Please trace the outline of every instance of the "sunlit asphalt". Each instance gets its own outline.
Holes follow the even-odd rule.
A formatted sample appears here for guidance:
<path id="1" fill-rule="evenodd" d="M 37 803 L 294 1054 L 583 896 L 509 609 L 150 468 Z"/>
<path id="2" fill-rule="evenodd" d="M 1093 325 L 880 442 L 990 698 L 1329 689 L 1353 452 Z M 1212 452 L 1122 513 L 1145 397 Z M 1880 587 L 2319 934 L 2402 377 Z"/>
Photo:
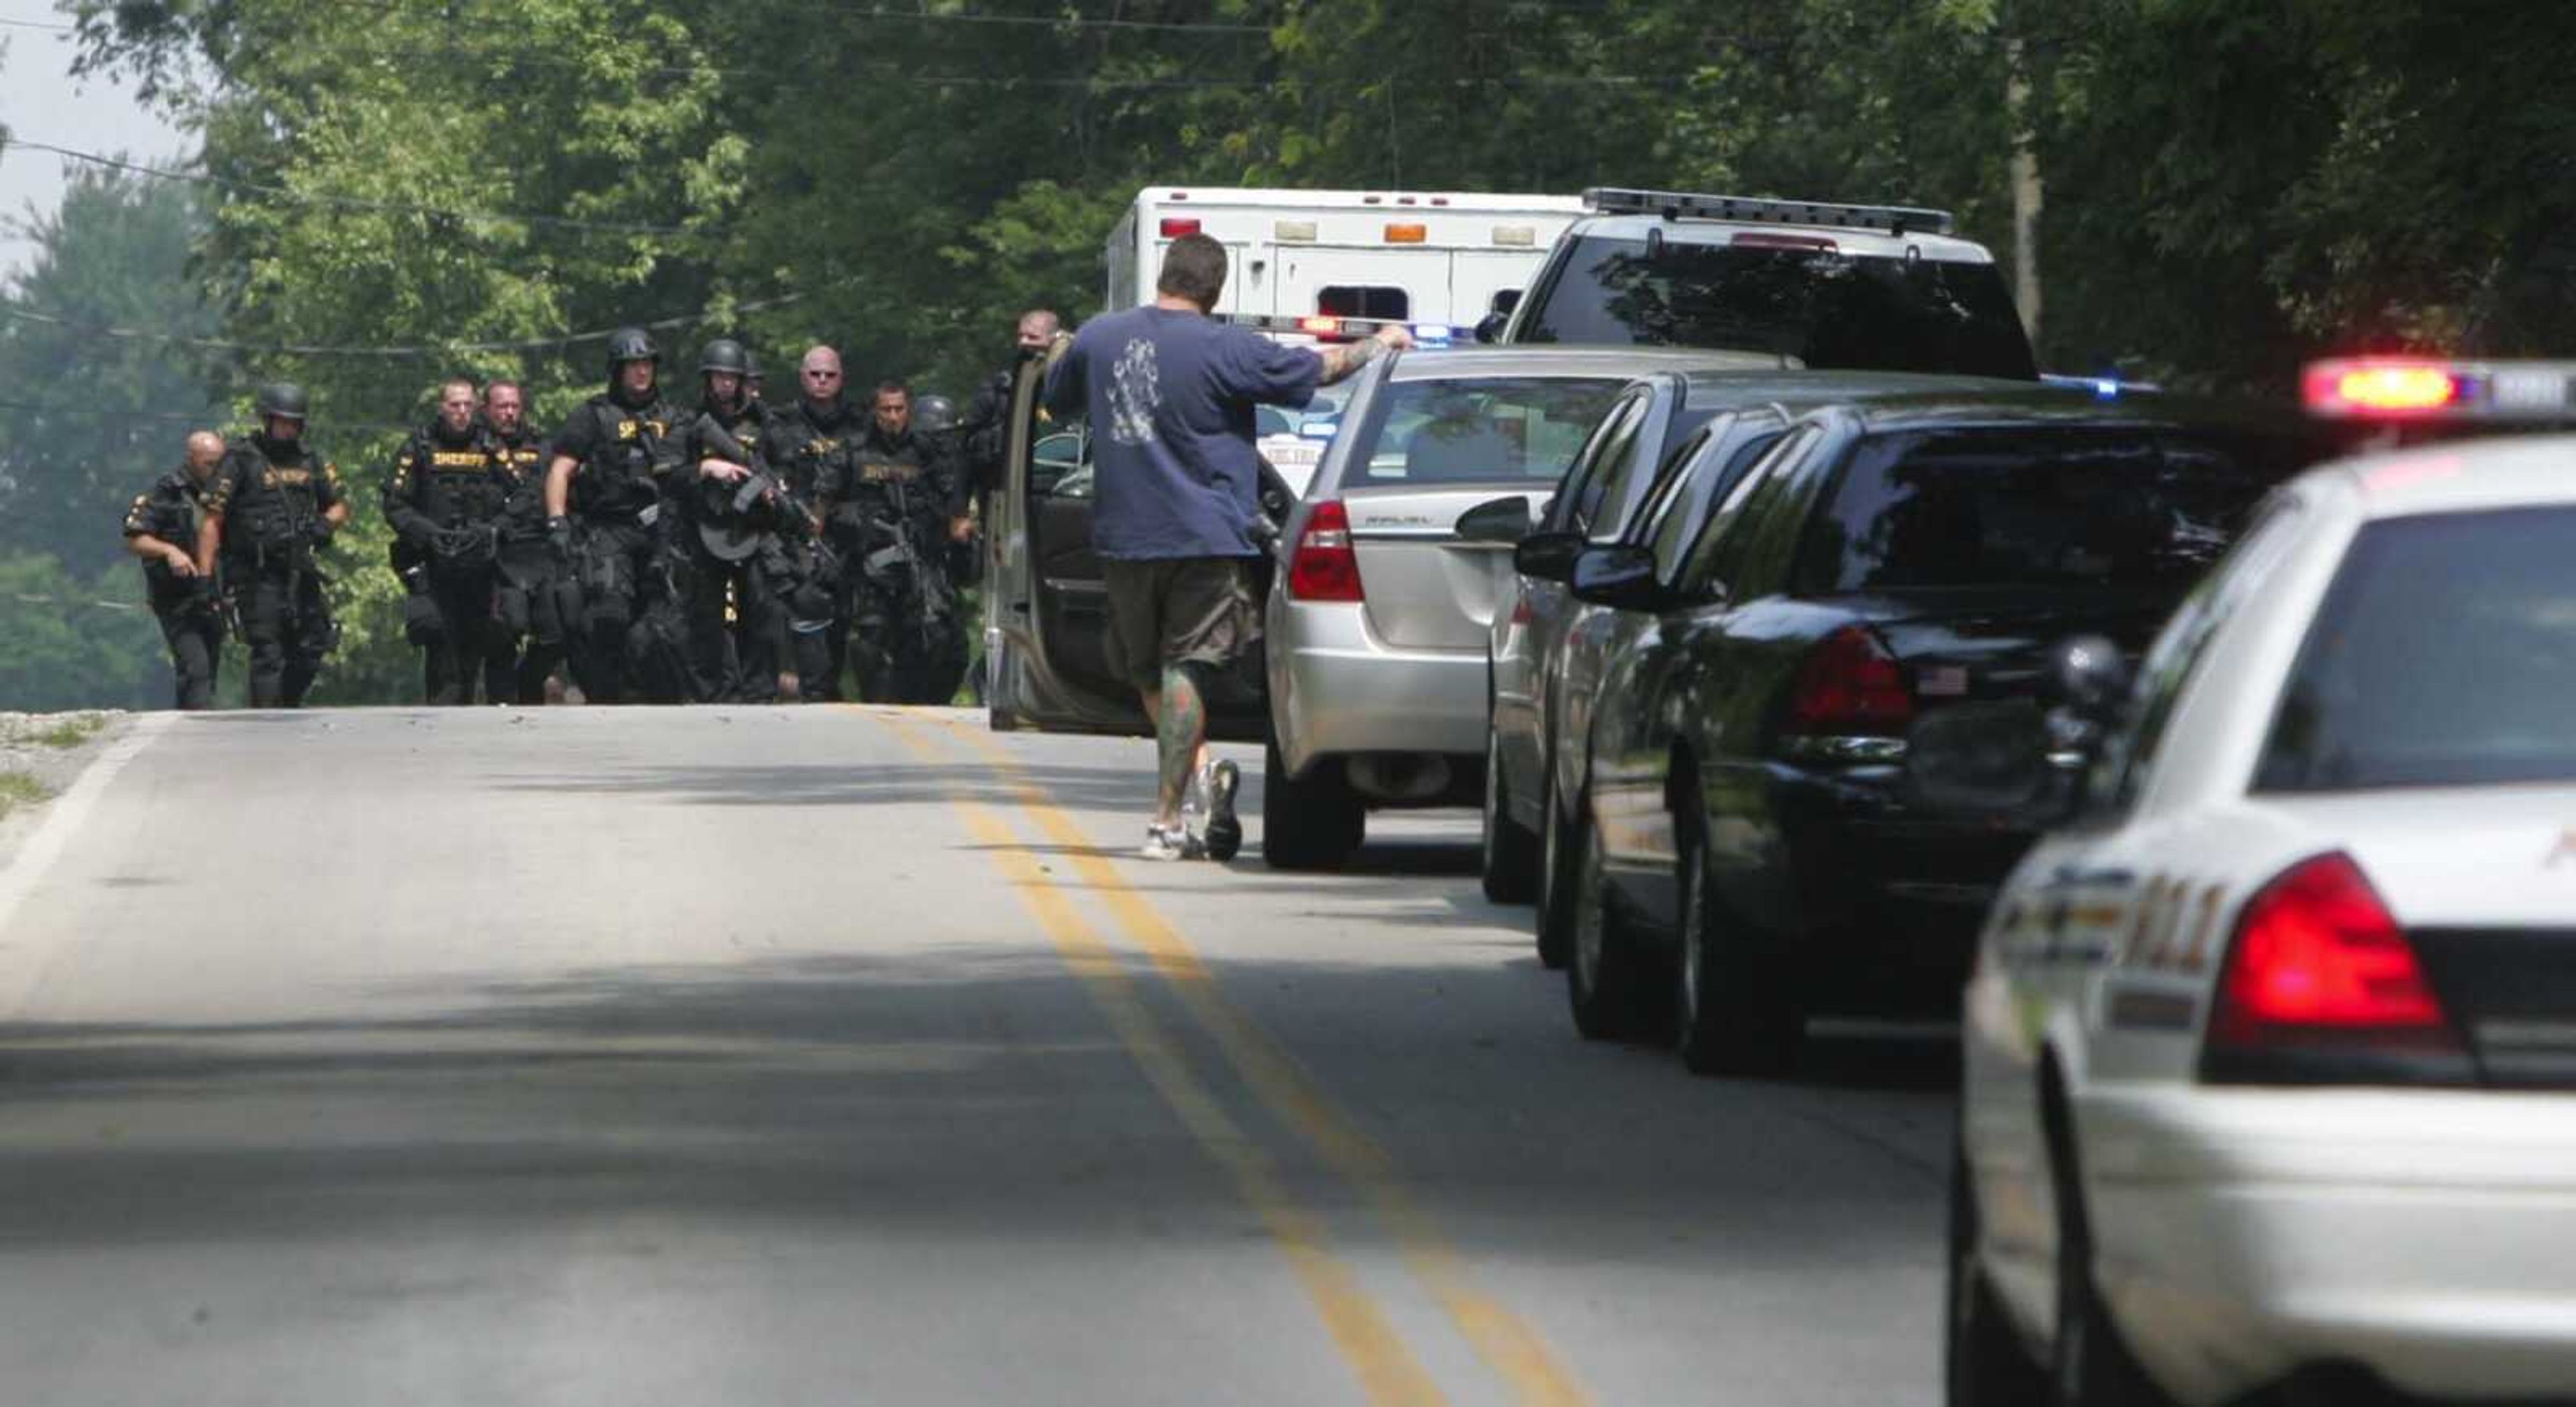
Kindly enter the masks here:
<path id="1" fill-rule="evenodd" d="M 0 913 L 0 1399 L 35 1404 L 656 1403 L 1929 1403 L 1937 1398 L 1941 1210 L 1956 1052 L 1935 1034 L 1843 1033 L 1818 1041 L 1790 1083 L 1694 1081 L 1662 1052 L 1581 1044 L 1527 942 L 1527 915 L 1480 899 L 1471 815 L 1383 819 L 1351 875 L 1281 875 L 1261 866 L 1256 782 L 1245 858 L 1227 867 L 1137 861 L 1151 757 L 1142 741 L 991 735 L 977 714 L 818 708 L 245 714 L 139 720 L 19 837 Z"/>

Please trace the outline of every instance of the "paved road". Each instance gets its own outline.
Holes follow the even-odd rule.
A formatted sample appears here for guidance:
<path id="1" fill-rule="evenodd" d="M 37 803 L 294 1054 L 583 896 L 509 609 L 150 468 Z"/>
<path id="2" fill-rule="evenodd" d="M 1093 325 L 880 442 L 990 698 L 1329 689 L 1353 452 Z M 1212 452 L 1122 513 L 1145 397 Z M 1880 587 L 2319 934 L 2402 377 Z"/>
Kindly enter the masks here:
<path id="1" fill-rule="evenodd" d="M 1530 959 L 1524 916 L 1477 897 L 1471 817 L 1387 823 L 1352 876 L 1133 861 L 1150 749 L 1141 741 L 992 736 L 971 715 L 855 709 L 241 714 L 140 720 L 46 814 L 0 883 L 0 1396 L 21 1403 L 1485 1403 L 1913 1404 L 1935 1400 L 1949 1046 L 1917 1035 L 1826 1040 L 1792 1085 L 1693 1081 L 1659 1053 L 1584 1046 L 1570 1034 L 1560 982 Z"/>

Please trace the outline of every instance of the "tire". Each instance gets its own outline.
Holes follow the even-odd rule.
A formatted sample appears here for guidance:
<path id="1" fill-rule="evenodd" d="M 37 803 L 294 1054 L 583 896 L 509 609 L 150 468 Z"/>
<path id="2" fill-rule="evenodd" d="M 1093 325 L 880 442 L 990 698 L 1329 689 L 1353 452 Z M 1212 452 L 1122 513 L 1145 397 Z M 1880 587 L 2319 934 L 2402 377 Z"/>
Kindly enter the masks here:
<path id="1" fill-rule="evenodd" d="M 1603 845 L 1598 829 L 1586 823 L 1580 807 L 1569 840 L 1582 848 L 1575 883 L 1569 887 L 1573 929 L 1566 967 L 1570 1010 L 1579 1035 L 1588 1040 L 1622 1040 L 1646 1028 L 1642 953 L 1610 905 L 1605 891 Z"/>
<path id="2" fill-rule="evenodd" d="M 1977 1257 L 1979 1221 L 1964 1148 L 1954 1161 L 1950 1190 L 1949 1247 L 1945 1326 L 1945 1407 L 2047 1407 L 2051 1385 L 2045 1372 L 2003 1315 Z"/>
<path id="3" fill-rule="evenodd" d="M 1574 913 L 1575 857 L 1568 844 L 1567 827 L 1553 793 L 1553 767 L 1542 779 L 1542 827 L 1535 899 L 1534 929 L 1536 953 L 1543 967 L 1552 970 L 1566 968 L 1571 950 Z"/>
<path id="4" fill-rule="evenodd" d="M 1778 1076 L 1794 1068 L 1805 1024 L 1780 972 L 1742 927 L 1728 922 L 1711 893 L 1706 848 L 1696 819 L 1680 817 L 1673 828 L 1681 850 L 1679 958 L 1674 965 L 1676 1047 L 1687 1069 L 1699 1075 Z"/>
<path id="5" fill-rule="evenodd" d="M 1538 888 L 1539 838 L 1511 819 L 1497 736 L 1490 732 L 1486 751 L 1481 870 L 1484 897 L 1497 904 L 1530 903 Z"/>
<path id="6" fill-rule="evenodd" d="M 1265 748 L 1262 809 L 1264 859 L 1270 868 L 1293 871 L 1328 871 L 1341 869 L 1360 845 L 1365 831 L 1365 805 L 1340 777 L 1338 767 L 1324 766 L 1311 769 L 1306 780 L 1290 778 L 1275 741 Z"/>
<path id="7" fill-rule="evenodd" d="M 2061 1103 L 2052 1109 L 2049 1134 L 2052 1186 L 2057 1212 L 2057 1320 L 2048 1363 L 2048 1401 L 2058 1407 L 2170 1407 L 2170 1399 L 2154 1386 L 2132 1356 L 2102 1301 L 2093 1277 L 2093 1250 L 2069 1116 Z"/>

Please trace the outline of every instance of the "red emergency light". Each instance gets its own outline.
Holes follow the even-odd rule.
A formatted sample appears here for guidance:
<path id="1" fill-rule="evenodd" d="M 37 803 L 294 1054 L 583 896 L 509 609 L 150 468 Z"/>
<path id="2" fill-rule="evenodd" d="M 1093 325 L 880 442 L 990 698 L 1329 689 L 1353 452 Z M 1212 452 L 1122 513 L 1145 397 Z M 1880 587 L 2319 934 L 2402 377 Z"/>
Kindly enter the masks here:
<path id="1" fill-rule="evenodd" d="M 2435 413 L 2458 405 L 2464 397 L 2464 380 L 2449 363 L 2430 359 L 2406 358 L 2364 358 L 2319 361 L 2310 365 L 2303 376 L 2303 403 L 2311 412 L 2392 415 Z"/>
<path id="2" fill-rule="evenodd" d="M 1340 320 L 1330 316 L 1309 316 L 1298 320 L 1297 329 L 1304 333 L 1320 336 L 1330 336 L 1340 333 Z"/>
<path id="3" fill-rule="evenodd" d="M 1159 227 L 1161 238 L 1176 238 L 1202 233 L 1202 221 L 1196 218 L 1165 217 L 1160 220 Z"/>

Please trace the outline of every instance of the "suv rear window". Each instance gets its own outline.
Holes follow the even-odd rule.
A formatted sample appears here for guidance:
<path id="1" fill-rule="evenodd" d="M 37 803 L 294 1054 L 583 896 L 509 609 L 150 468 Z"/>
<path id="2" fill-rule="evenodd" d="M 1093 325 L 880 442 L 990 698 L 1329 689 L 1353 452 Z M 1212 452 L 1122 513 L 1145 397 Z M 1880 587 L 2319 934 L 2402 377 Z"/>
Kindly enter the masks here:
<path id="1" fill-rule="evenodd" d="M 1654 252 L 1644 240 L 1580 237 L 1552 281 L 1536 293 L 1521 340 L 1569 344 L 1662 345 L 1753 350 L 1799 357 L 1809 368 L 1941 372 L 2033 379 L 2034 359 L 1999 269 L 1991 265 L 1850 255 L 1832 251 L 1663 242 Z"/>
<path id="2" fill-rule="evenodd" d="M 2258 792 L 2324 792 L 2389 787 L 2491 785 L 2576 780 L 2576 732 L 2568 728 L 2567 701 L 2576 695 L 2576 647 L 2576 509 L 2552 507 L 2407 518 L 2371 523 L 2355 537 L 2310 629 L 2282 697 L 2255 779 Z"/>
<path id="3" fill-rule="evenodd" d="M 2231 543 L 2267 490 L 2330 452 L 2328 445 L 2293 436 L 2129 428 L 2014 428 L 1889 433 L 1869 437 L 1852 450 L 1827 508 L 1810 522 L 1794 579 L 1800 594 L 2031 585 L 2133 589 L 2179 598 Z"/>
<path id="4" fill-rule="evenodd" d="M 1433 485 L 1533 480 L 1553 484 L 1561 479 L 1625 382 L 1619 379 L 1496 377 L 1391 382 L 1380 391 L 1377 408 L 1341 479 L 1345 485 Z"/>

